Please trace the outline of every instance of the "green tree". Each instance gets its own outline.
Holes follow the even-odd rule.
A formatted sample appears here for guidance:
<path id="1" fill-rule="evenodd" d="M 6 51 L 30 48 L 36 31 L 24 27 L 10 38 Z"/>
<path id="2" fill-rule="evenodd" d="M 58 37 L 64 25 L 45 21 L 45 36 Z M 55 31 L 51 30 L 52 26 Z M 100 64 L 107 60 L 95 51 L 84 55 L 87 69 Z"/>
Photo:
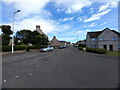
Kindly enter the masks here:
<path id="1" fill-rule="evenodd" d="M 7 25 L 2 25 L 0 28 L 1 28 L 4 35 L 10 35 L 14 32 L 11 30 L 11 26 Z"/>
<path id="2" fill-rule="evenodd" d="M 9 45 L 10 41 L 10 36 L 2 34 L 2 45 Z"/>
<path id="3" fill-rule="evenodd" d="M 24 29 L 25 30 L 18 31 L 16 34 L 16 38 L 17 38 L 23 41 L 24 44 L 28 45 L 28 43 L 31 43 L 32 33 L 32 31 Z"/>
<path id="4" fill-rule="evenodd" d="M 10 41 L 10 35 L 13 33 L 11 29 L 11 26 L 7 25 L 3 25 L 1 26 L 0 27 L 2 32 L 1 36 L 2 34 L 2 45 L 9 45 Z"/>

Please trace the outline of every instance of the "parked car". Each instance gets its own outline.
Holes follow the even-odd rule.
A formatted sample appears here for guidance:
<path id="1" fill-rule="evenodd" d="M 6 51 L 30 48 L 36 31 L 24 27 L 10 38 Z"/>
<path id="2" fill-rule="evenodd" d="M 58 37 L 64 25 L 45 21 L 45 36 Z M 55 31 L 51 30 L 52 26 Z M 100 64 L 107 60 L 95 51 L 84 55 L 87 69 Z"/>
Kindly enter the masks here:
<path id="1" fill-rule="evenodd" d="M 54 49 L 54 47 L 47 47 L 49 51 L 53 51 Z"/>
<path id="2" fill-rule="evenodd" d="M 61 49 L 65 48 L 65 46 L 59 46 L 59 49 Z"/>
<path id="3" fill-rule="evenodd" d="M 46 48 L 41 48 L 40 51 L 43 52 L 53 51 L 55 49 L 52 47 L 48 47 Z"/>

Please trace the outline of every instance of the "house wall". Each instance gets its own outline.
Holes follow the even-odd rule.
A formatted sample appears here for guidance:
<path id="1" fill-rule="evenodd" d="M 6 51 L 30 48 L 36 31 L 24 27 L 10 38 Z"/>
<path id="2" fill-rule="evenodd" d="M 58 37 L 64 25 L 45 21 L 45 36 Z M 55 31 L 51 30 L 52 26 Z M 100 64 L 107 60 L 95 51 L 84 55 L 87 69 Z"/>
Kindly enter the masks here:
<path id="1" fill-rule="evenodd" d="M 112 40 L 113 37 L 117 37 L 116 38 L 118 37 L 116 34 L 109 30 L 106 30 L 98 36 L 98 46 L 99 48 L 103 48 L 103 45 L 107 45 L 107 50 L 109 50 L 109 45 L 113 45 L 113 50 L 116 51 L 118 50 L 118 40 Z M 103 37 L 105 39 L 103 40 L 99 40 L 99 38 L 100 38 Z"/>
<path id="2" fill-rule="evenodd" d="M 86 40 L 86 46 L 89 47 L 91 46 L 90 42 L 91 44 L 90 39 L 90 38 L 88 34 L 87 33 Z"/>
<path id="3" fill-rule="evenodd" d="M 64 42 L 59 42 L 60 44 L 60 46 L 64 46 L 68 44 Z"/>
<path id="4" fill-rule="evenodd" d="M 60 45 L 59 41 L 55 38 L 57 37 L 55 37 L 50 41 L 50 45 L 54 47 L 59 47 Z"/>
<path id="5" fill-rule="evenodd" d="M 96 41 L 92 41 L 92 37 L 91 39 L 87 33 L 86 42 L 87 47 L 92 47 L 92 45 L 96 45 L 96 48 L 102 48 L 103 50 L 103 45 L 107 45 L 107 50 L 109 50 L 109 45 L 113 45 L 113 49 L 114 51 L 118 51 L 119 50 L 118 46 L 120 45 L 120 39 L 118 40 L 112 40 L 113 36 L 114 37 L 118 38 L 118 36 L 113 32 L 108 29 L 104 31 L 97 37 L 99 38 L 96 38 Z M 100 40 L 100 38 L 104 38 L 104 40 Z"/>

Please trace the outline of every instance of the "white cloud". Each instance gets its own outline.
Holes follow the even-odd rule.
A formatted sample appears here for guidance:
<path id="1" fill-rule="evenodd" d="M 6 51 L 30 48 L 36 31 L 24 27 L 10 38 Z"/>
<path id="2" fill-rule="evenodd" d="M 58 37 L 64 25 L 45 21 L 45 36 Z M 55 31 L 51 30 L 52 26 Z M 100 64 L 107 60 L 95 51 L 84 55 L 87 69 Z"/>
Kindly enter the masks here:
<path id="1" fill-rule="evenodd" d="M 73 20 L 74 17 L 70 17 L 72 18 L 64 18 L 63 21 L 68 21 Z"/>
<path id="2" fill-rule="evenodd" d="M 104 25 L 108 23 L 109 22 L 105 22 L 100 25 Z"/>
<path id="3" fill-rule="evenodd" d="M 82 8 L 86 7 L 91 6 L 92 2 L 88 0 L 84 0 L 83 2 L 83 0 L 79 0 L 79 2 L 73 2 L 75 1 L 71 2 L 70 3 L 69 0 L 68 0 L 68 3 L 66 0 L 66 2 L 62 1 L 60 2 L 56 2 L 55 6 L 56 6 L 59 11 L 65 11 L 65 13 L 70 14 L 78 12 L 82 10 Z"/>
<path id="4" fill-rule="evenodd" d="M 88 22 L 100 19 L 102 19 L 100 18 L 112 10 L 110 9 L 109 9 L 105 11 L 100 13 L 94 14 L 89 18 L 84 21 L 84 22 Z"/>
<path id="5" fill-rule="evenodd" d="M 88 27 L 93 27 L 97 25 L 94 23 L 90 23 L 92 24 L 88 25 Z"/>
<path id="6" fill-rule="evenodd" d="M 84 20 L 80 17 L 78 17 L 77 20 L 81 21 Z"/>
<path id="7" fill-rule="evenodd" d="M 98 12 L 104 11 L 105 10 L 109 7 L 109 3 L 105 3 L 107 4 L 103 5 L 100 7 Z"/>
<path id="8" fill-rule="evenodd" d="M 109 8 L 116 8 L 118 6 L 118 2 L 114 1 L 110 1 L 112 2 L 107 2 L 107 3 L 101 6 L 100 7 L 98 12 L 100 12 L 108 9 Z"/>

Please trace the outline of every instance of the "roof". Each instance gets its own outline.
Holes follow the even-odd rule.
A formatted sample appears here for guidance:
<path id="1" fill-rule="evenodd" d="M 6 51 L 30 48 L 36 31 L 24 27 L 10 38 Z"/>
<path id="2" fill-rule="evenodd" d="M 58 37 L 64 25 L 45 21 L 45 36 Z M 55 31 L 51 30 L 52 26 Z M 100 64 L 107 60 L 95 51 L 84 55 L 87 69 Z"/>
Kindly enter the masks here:
<path id="1" fill-rule="evenodd" d="M 114 30 L 111 30 L 108 28 L 105 29 L 101 31 L 94 32 L 90 32 L 86 33 L 88 34 L 90 38 L 97 38 L 103 31 L 107 30 L 107 29 L 111 31 L 117 35 L 120 36 L 120 33 Z"/>
<path id="2" fill-rule="evenodd" d="M 104 31 L 100 31 L 96 32 L 88 32 L 89 37 L 92 38 L 96 38 Z"/>
<path id="3" fill-rule="evenodd" d="M 60 41 L 58 42 L 66 43 L 66 41 Z"/>
<path id="4" fill-rule="evenodd" d="M 120 33 L 114 30 L 110 30 L 119 36 L 120 38 Z"/>

